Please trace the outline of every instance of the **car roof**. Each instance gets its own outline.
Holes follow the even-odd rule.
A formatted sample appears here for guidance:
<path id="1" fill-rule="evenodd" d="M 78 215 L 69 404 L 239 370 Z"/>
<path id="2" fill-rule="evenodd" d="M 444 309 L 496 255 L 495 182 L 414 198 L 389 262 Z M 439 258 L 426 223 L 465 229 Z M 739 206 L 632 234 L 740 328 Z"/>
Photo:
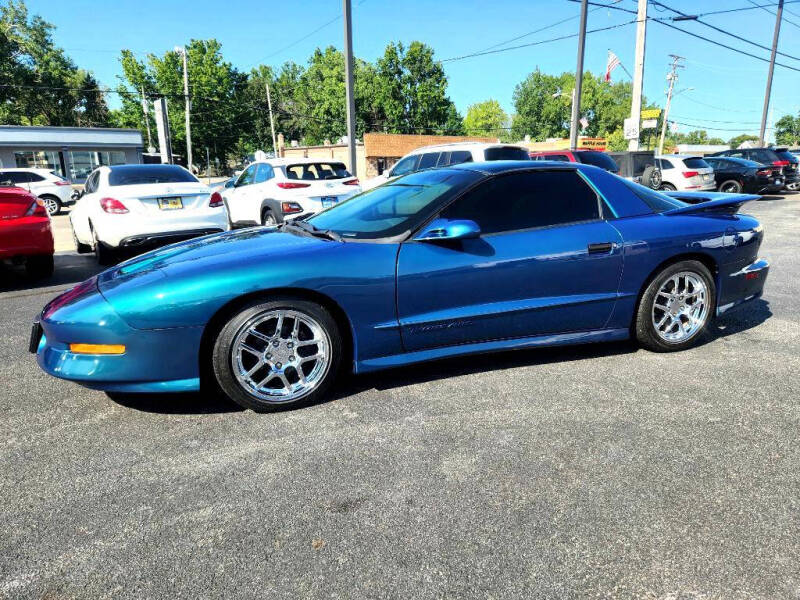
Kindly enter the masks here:
<path id="1" fill-rule="evenodd" d="M 53 169 L 41 168 L 22 168 L 18 167 L 8 168 L 0 167 L 0 170 L 4 171 L 15 172 L 34 172 L 47 173 L 51 173 Z"/>
<path id="2" fill-rule="evenodd" d="M 406 155 L 413 155 L 440 150 L 456 150 L 460 149 L 469 150 L 476 150 L 498 147 L 510 147 L 519 148 L 527 151 L 527 149 L 520 145 L 500 142 L 487 142 L 469 141 L 467 142 L 457 142 L 424 146 L 411 151 Z"/>
<path id="3" fill-rule="evenodd" d="M 331 158 L 319 158 L 303 157 L 291 158 L 284 157 L 280 158 L 274 158 L 256 161 L 247 166 L 254 164 L 267 164 L 271 166 L 281 166 L 299 164 L 332 163 L 344 164 L 343 160 Z"/>
<path id="4" fill-rule="evenodd" d="M 593 169 L 602 170 L 597 167 L 580 163 L 557 161 L 538 161 L 516 160 L 502 160 L 500 161 L 489 161 L 465 163 L 444 167 L 450 169 L 469 170 L 479 172 L 486 174 L 494 174 L 517 171 L 530 170 L 552 170 L 554 169 L 565 170 Z"/>
<path id="5" fill-rule="evenodd" d="M 700 155 L 692 154 L 669 154 L 665 155 L 655 155 L 654 158 L 663 159 L 671 159 L 669 158 L 681 159 L 698 158 L 703 159 L 704 157 Z"/>

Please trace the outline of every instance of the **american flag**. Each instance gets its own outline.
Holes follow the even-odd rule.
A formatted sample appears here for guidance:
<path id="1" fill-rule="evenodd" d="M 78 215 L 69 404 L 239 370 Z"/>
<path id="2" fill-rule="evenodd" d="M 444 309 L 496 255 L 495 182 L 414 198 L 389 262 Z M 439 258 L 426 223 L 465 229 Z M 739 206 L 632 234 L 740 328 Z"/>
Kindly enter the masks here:
<path id="1" fill-rule="evenodd" d="M 609 49 L 608 54 L 607 68 L 605 76 L 605 81 L 610 83 L 611 79 L 611 73 L 616 67 L 620 65 L 620 61 L 616 55 L 611 51 Z"/>

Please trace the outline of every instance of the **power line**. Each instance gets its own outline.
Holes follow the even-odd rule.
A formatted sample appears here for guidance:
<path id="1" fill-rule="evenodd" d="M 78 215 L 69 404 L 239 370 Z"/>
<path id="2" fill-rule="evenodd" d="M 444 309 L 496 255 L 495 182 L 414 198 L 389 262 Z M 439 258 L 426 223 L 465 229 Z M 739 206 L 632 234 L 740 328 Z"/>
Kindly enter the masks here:
<path id="1" fill-rule="evenodd" d="M 772 15 L 776 17 L 776 13 L 770 10 L 764 6 L 759 6 L 751 0 L 747 1 L 757 7 L 762 9 Z M 796 27 L 800 28 L 800 25 L 790 20 L 783 16 L 783 21 L 784 21 Z M 783 4 L 789 4 L 794 2 L 786 2 Z"/>
<path id="2" fill-rule="evenodd" d="M 488 50 L 439 60 L 437 62 L 442 63 L 453 62 L 469 58 L 480 56 L 500 53 L 517 49 L 531 47 L 577 37 L 578 33 L 573 33 L 534 42 L 492 50 Z M 626 22 L 585 31 L 587 34 L 610 30 L 626 26 L 638 22 L 635 20 L 631 20 Z"/>

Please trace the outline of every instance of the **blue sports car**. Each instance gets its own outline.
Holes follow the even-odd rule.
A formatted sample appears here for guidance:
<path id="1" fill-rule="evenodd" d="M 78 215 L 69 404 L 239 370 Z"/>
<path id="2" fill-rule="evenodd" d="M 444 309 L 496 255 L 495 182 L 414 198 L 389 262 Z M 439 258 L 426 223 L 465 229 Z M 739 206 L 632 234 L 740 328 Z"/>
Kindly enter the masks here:
<path id="1" fill-rule="evenodd" d="M 520 161 L 468 164 L 410 174 L 362 194 L 306 220 L 206 236 L 148 253 L 101 273 L 48 303 L 34 324 L 30 347 L 45 372 L 96 389 L 127 392 L 188 391 L 211 385 L 245 407 L 262 410 L 314 400 L 328 393 L 338 372 L 345 369 L 359 373 L 451 356 L 510 349 L 634 338 L 650 351 L 679 351 L 697 342 L 713 317 L 762 293 L 769 263 L 757 256 L 764 232 L 757 219 L 736 213 L 744 202 L 759 197 L 739 194 L 707 194 L 682 201 L 633 183 L 598 168 L 582 164 Z"/>

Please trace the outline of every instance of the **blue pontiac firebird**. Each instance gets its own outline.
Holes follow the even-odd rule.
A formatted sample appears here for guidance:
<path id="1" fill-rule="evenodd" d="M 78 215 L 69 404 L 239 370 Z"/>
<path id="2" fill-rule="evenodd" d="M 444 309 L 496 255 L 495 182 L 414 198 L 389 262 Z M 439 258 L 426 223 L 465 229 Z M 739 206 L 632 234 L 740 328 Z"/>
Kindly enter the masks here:
<path id="1" fill-rule="evenodd" d="M 636 338 L 641 345 L 653 351 L 683 350 L 698 341 L 712 318 L 735 305 L 761 296 L 769 265 L 757 256 L 764 232 L 756 219 L 736 213 L 743 203 L 758 196 L 710 193 L 688 204 L 588 165 L 522 161 L 468 164 L 410 174 L 362 194 L 306 220 L 206 236 L 137 257 L 84 282 L 50 302 L 35 321 L 30 346 L 45 372 L 96 389 L 128 392 L 189 391 L 215 385 L 240 404 L 258 411 L 317 399 L 329 391 L 337 373 L 344 368 L 359 373 L 450 356 L 518 348 Z"/>

